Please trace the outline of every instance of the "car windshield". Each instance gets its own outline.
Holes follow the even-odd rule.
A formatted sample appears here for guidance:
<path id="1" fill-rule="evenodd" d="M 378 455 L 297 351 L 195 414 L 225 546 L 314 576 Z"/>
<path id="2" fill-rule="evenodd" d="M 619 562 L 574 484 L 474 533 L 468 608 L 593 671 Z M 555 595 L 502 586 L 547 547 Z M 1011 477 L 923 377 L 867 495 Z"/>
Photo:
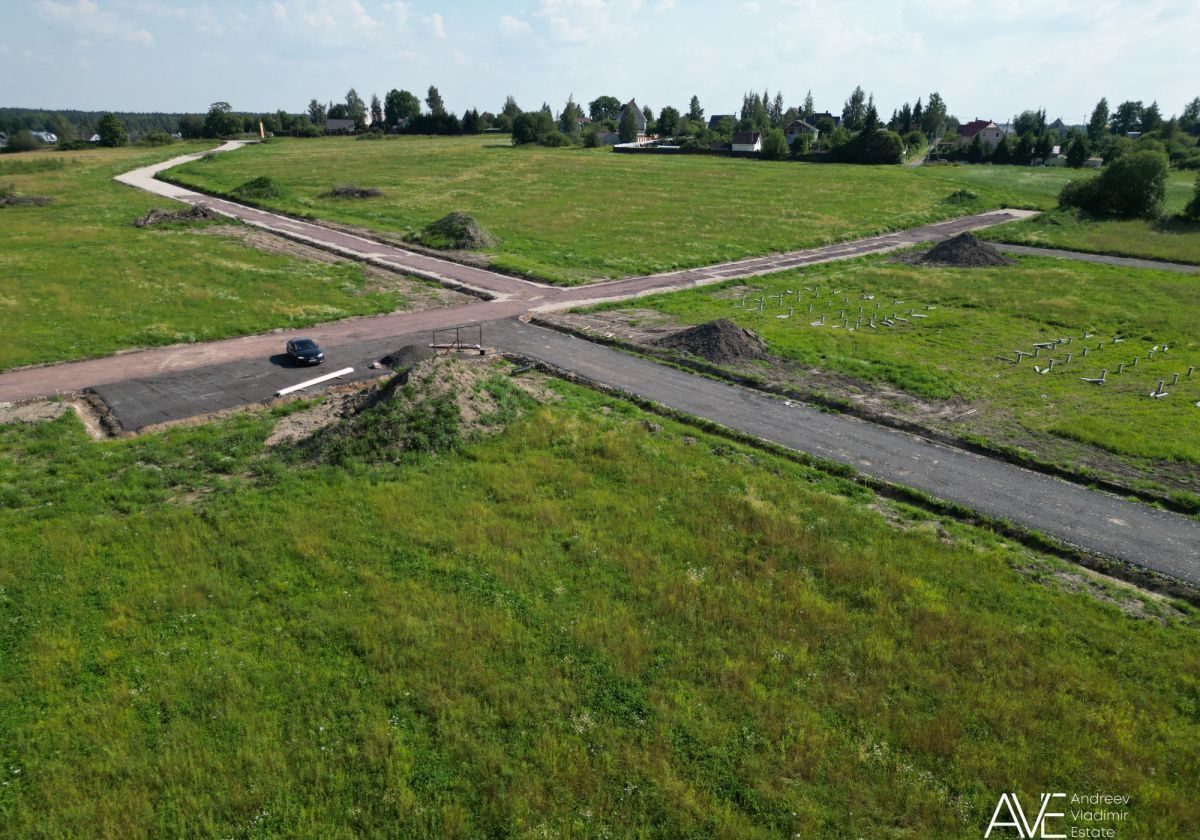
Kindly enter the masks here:
<path id="1" fill-rule="evenodd" d="M 316 343 L 309 339 L 298 339 L 293 342 L 294 349 L 299 350 L 303 350 L 316 349 L 317 347 Z"/>

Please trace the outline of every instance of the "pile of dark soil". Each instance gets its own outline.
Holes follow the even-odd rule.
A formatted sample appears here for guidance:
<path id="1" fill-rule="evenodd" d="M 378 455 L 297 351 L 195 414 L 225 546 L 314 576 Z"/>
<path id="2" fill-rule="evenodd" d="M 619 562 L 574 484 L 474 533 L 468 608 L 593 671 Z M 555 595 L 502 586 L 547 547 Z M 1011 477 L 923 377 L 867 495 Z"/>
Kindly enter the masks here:
<path id="1" fill-rule="evenodd" d="M 940 243 L 931 249 L 920 259 L 920 263 L 959 267 L 979 267 L 1013 265 L 1014 261 L 1006 257 L 995 248 L 970 233 L 964 233 Z"/>
<path id="2" fill-rule="evenodd" d="M 42 196 L 18 196 L 15 191 L 15 187 L 11 184 L 4 184 L 0 186 L 0 207 L 7 206 L 42 206 L 50 203 L 52 199 Z"/>
<path id="3" fill-rule="evenodd" d="M 52 199 L 44 196 L 19 196 L 11 195 L 9 196 L 0 196 L 0 207 L 9 206 L 43 206 L 51 203 Z"/>
<path id="4" fill-rule="evenodd" d="M 142 228 L 169 223 L 205 222 L 218 220 L 218 216 L 203 205 L 195 205 L 187 209 L 171 212 L 158 209 L 154 209 L 144 216 L 133 220 L 134 227 Z"/>
<path id="5" fill-rule="evenodd" d="M 496 239 L 478 223 L 471 215 L 456 211 L 428 225 L 418 237 L 421 243 L 433 248 L 456 250 L 474 250 L 495 246 Z"/>
<path id="6" fill-rule="evenodd" d="M 403 347 L 383 357 L 380 361 L 385 365 L 397 369 L 410 367 L 421 361 L 433 358 L 437 354 L 434 350 L 426 346 L 411 344 Z"/>
<path id="7" fill-rule="evenodd" d="M 727 319 L 723 318 L 668 335 L 656 342 L 659 346 L 691 354 L 719 364 L 735 364 L 767 358 L 767 344 L 753 331 L 739 327 Z"/>
<path id="8" fill-rule="evenodd" d="M 325 196 L 335 198 L 363 199 L 383 196 L 383 192 L 377 188 L 364 188 L 351 184 L 334 186 Z"/>
<path id="9" fill-rule="evenodd" d="M 271 178 L 267 176 L 261 176 L 246 182 L 230 191 L 231 196 L 242 199 L 258 199 L 275 198 L 281 196 L 282 192 L 277 183 Z"/>

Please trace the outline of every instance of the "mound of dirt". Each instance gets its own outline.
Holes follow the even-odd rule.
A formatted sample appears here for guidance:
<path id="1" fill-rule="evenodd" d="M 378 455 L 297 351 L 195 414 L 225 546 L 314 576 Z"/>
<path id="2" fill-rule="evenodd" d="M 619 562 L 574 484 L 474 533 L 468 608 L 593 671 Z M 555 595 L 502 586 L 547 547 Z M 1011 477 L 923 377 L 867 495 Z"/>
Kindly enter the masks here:
<path id="1" fill-rule="evenodd" d="M 261 176 L 242 184 L 231 191 L 232 196 L 243 199 L 256 199 L 275 198 L 280 196 L 282 192 L 277 183 L 271 178 L 267 176 Z"/>
<path id="2" fill-rule="evenodd" d="M 435 357 L 437 352 L 426 346 L 411 344 L 403 347 L 398 350 L 383 357 L 381 363 L 394 369 L 410 367 L 420 362 Z"/>
<path id="3" fill-rule="evenodd" d="M 940 243 L 931 249 L 920 259 L 920 263 L 959 267 L 981 267 L 1011 265 L 1014 261 L 1006 257 L 995 248 L 970 233 L 963 233 Z"/>
<path id="4" fill-rule="evenodd" d="M 184 210 L 170 212 L 158 209 L 153 209 L 144 216 L 134 220 L 133 225 L 139 228 L 143 228 L 167 223 L 216 221 L 219 217 L 204 205 L 196 205 Z"/>
<path id="5" fill-rule="evenodd" d="M 659 346 L 691 354 L 719 364 L 735 364 L 767 357 L 766 343 L 753 331 L 739 327 L 727 319 L 723 318 L 668 335 L 656 342 Z"/>
<path id="6" fill-rule="evenodd" d="M 457 250 L 475 250 L 495 246 L 496 239 L 478 223 L 471 215 L 457 211 L 449 214 L 427 226 L 420 235 L 420 241 L 428 247 Z"/>
<path id="7" fill-rule="evenodd" d="M 364 199 L 383 196 L 383 192 L 379 189 L 375 188 L 364 188 L 351 184 L 334 186 L 326 195 L 332 198 Z"/>
<path id="8" fill-rule="evenodd" d="M 9 206 L 43 206 L 51 203 L 52 199 L 44 196 L 14 196 L 0 196 L 0 207 Z"/>

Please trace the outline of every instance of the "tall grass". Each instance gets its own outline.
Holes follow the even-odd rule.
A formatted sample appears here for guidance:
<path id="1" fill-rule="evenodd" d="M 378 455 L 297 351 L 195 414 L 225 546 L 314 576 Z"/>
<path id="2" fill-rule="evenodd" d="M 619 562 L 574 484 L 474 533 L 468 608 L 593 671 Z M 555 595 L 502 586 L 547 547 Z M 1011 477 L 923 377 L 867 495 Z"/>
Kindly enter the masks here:
<path id="1" fill-rule="evenodd" d="M 563 403 L 533 412 L 500 436 L 397 465 L 295 468 L 259 448 L 272 420 L 260 415 L 128 441 L 93 444 L 69 417 L 41 427 L 0 426 L 0 484 L 11 488 L 0 514 L 0 817 L 11 836 L 489 837 L 494 836 L 964 837 L 980 835 L 1000 791 L 1105 790 L 1133 796 L 1131 836 L 1184 836 L 1200 818 L 1193 782 L 1200 771 L 1200 633 L 1193 613 L 1106 586 L 1076 588 L 1067 567 L 969 528 L 934 521 L 820 473 L 660 420 L 651 428 L 632 407 L 562 385 Z"/>

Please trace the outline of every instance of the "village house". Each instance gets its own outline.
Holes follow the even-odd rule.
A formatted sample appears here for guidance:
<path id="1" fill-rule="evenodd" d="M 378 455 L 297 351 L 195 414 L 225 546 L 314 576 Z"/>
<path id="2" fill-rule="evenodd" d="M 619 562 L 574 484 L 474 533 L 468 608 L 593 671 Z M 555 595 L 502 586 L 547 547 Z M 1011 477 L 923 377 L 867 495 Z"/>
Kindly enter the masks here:
<path id="1" fill-rule="evenodd" d="M 995 123 L 989 120 L 976 119 L 959 127 L 958 143 L 962 146 L 973 142 L 974 138 L 978 135 L 982 144 L 989 150 L 994 149 L 999 143 L 1003 135 L 1002 129 Z"/>
<path id="2" fill-rule="evenodd" d="M 648 122 L 646 116 L 638 106 L 635 99 L 631 99 L 622 109 L 621 116 L 623 117 L 626 110 L 632 111 L 637 128 L 637 137 L 634 142 L 641 144 L 647 143 L 655 139 L 655 136 L 648 133 Z M 618 127 L 620 124 L 620 120 L 618 120 Z"/>
<path id="3" fill-rule="evenodd" d="M 731 150 L 734 152 L 751 152 L 756 153 L 761 152 L 762 148 L 761 135 L 757 132 L 738 132 L 733 135 L 732 139 Z"/>
<path id="4" fill-rule="evenodd" d="M 789 124 L 785 129 L 785 136 L 789 145 L 799 136 L 806 135 L 810 137 L 814 142 L 818 139 L 819 131 L 815 126 L 804 120 L 800 119 L 796 119 Z"/>
<path id="5" fill-rule="evenodd" d="M 346 135 L 355 133 L 355 122 L 351 119 L 346 119 L 328 118 L 325 124 L 325 133 L 328 135 Z"/>

